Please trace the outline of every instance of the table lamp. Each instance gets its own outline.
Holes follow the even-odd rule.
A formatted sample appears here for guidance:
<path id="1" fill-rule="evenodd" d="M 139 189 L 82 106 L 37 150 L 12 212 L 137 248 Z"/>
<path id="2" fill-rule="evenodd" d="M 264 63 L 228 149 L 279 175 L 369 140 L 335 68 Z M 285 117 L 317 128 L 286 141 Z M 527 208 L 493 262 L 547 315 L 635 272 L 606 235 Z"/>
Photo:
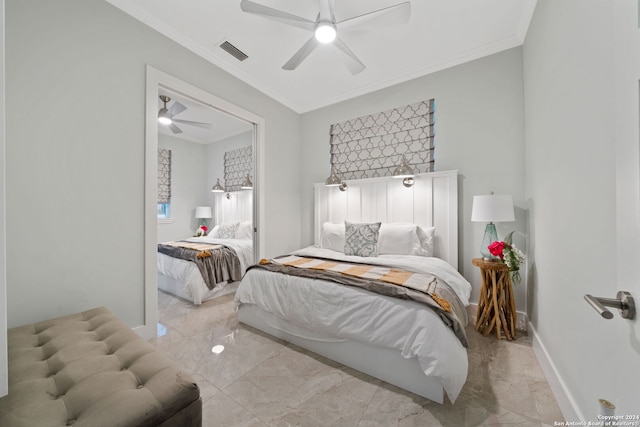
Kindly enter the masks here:
<path id="1" fill-rule="evenodd" d="M 488 195 L 474 196 L 471 217 L 471 222 L 487 222 L 481 245 L 480 252 L 483 258 L 488 260 L 494 258 L 489 251 L 488 246 L 498 239 L 496 228 L 494 223 L 499 222 L 510 222 L 515 221 L 513 203 L 511 195 L 496 195 L 492 193 Z"/>
<path id="2" fill-rule="evenodd" d="M 201 225 L 206 225 L 206 221 L 204 220 L 212 218 L 212 208 L 208 206 L 198 206 L 200 207 L 196 207 L 195 215 L 195 219 L 196 218 L 201 220 Z"/>

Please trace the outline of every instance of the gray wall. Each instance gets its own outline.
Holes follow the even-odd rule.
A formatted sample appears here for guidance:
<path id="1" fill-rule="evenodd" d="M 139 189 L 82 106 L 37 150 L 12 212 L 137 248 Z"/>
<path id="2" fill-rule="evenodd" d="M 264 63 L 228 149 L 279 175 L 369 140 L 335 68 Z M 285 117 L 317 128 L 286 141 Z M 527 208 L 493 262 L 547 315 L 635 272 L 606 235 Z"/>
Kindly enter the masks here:
<path id="1" fill-rule="evenodd" d="M 618 275 L 626 270 L 638 270 L 638 217 L 621 222 L 631 205 L 637 215 L 638 185 L 638 66 L 629 84 L 615 77 L 633 66 L 630 53 L 615 54 L 617 48 L 631 40 L 637 41 L 637 11 L 627 6 L 636 2 L 589 0 L 539 0 L 524 46 L 525 127 L 527 180 L 526 187 L 529 224 L 530 293 L 529 314 L 538 338 L 555 366 L 577 416 L 596 421 L 598 397 L 608 399 L 617 404 L 616 415 L 638 414 L 640 390 L 640 337 L 637 319 L 631 322 L 620 318 L 616 311 L 613 320 L 604 321 L 582 300 L 585 293 L 613 298 L 618 290 L 626 289 L 639 294 L 638 280 L 623 282 Z M 630 178 L 636 191 L 615 193 L 626 184 L 615 180 L 620 166 L 630 162 L 633 166 Z M 614 86 L 619 85 L 632 102 L 615 116 L 612 107 L 617 103 Z M 624 241 L 635 242 L 624 254 L 616 251 Z M 614 43 L 616 31 L 628 31 L 631 35 Z M 623 22 L 613 18 L 617 9 L 626 10 Z M 636 129 L 628 134 L 620 134 L 619 129 Z"/>
<path id="2" fill-rule="evenodd" d="M 180 139 L 159 133 L 158 138 L 158 147 L 170 149 L 172 154 L 171 186 L 172 191 L 171 204 L 171 223 L 158 223 L 158 242 L 183 239 L 193 235 L 200 224 L 200 220 L 195 218 L 195 207 L 200 206 L 212 206 L 205 191 L 210 187 L 207 180 L 208 170 L 208 164 L 206 155 L 207 149 L 205 145 Z"/>
<path id="3" fill-rule="evenodd" d="M 6 2 L 6 188 L 8 325 L 13 326 L 103 305 L 107 306 L 131 326 L 143 325 L 144 165 L 145 77 L 147 64 L 266 118 L 264 182 L 265 197 L 263 201 L 266 253 L 260 256 L 272 256 L 300 246 L 299 229 L 300 185 L 290 177 L 299 175 L 299 118 L 297 114 L 101 0 L 11 0 Z"/>
<path id="4" fill-rule="evenodd" d="M 525 226 L 523 111 L 522 52 L 520 47 L 484 58 L 302 115 L 303 145 L 301 161 L 302 169 L 301 181 L 303 186 L 302 225 L 302 243 L 313 244 L 313 183 L 322 182 L 329 176 L 329 128 L 330 124 L 435 97 L 436 104 L 435 139 L 436 170 L 459 169 L 459 269 L 473 285 L 472 301 L 477 301 L 480 285 L 480 272 L 471 265 L 471 260 L 478 256 L 485 224 L 470 222 L 473 196 L 493 191 L 498 194 L 512 194 L 517 210 L 517 223 L 497 224 L 500 238 L 513 229 L 519 232 L 513 239 L 517 247 L 524 249 L 525 243 L 523 233 Z M 524 280 L 516 289 L 517 309 L 525 311 L 524 291 L 526 284 Z"/>

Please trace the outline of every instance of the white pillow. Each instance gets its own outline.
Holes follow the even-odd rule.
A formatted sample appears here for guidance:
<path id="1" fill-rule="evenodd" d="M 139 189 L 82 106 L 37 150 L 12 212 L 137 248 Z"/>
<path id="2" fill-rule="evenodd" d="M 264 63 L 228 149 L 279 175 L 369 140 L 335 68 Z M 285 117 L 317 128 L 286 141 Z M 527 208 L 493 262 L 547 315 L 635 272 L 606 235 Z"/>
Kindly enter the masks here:
<path id="1" fill-rule="evenodd" d="M 237 239 L 246 240 L 251 240 L 253 236 L 252 228 L 252 223 L 248 221 L 243 221 L 245 222 L 240 222 L 239 226 L 235 234 L 235 238 Z"/>
<path id="2" fill-rule="evenodd" d="M 217 225 L 212 228 L 212 230 L 208 233 L 208 237 L 217 238 L 218 238 L 219 234 L 218 229 L 219 231 L 219 225 Z"/>
<path id="3" fill-rule="evenodd" d="M 321 230 L 320 243 L 320 247 L 323 248 L 333 250 L 339 252 L 343 252 L 345 244 L 345 227 L 344 223 L 335 224 L 333 223 L 325 222 L 322 226 Z"/>
<path id="4" fill-rule="evenodd" d="M 380 229 L 379 246 L 379 254 L 415 255 L 418 256 L 432 256 L 433 252 L 433 237 L 435 228 L 431 227 L 424 229 L 414 224 L 398 223 L 383 223 Z"/>
<path id="5" fill-rule="evenodd" d="M 417 228 L 418 235 L 420 239 L 422 248 L 426 252 L 425 256 L 432 257 L 434 256 L 434 241 L 435 227 L 431 227 L 423 228 L 419 226 Z"/>

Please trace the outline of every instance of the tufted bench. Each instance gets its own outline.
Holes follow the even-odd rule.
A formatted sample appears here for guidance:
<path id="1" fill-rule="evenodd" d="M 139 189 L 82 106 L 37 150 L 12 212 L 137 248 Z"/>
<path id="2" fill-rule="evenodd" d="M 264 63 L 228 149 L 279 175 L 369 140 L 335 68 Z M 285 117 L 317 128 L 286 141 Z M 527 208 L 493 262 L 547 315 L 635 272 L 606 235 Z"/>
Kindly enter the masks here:
<path id="1" fill-rule="evenodd" d="M 202 407 L 198 385 L 152 345 L 141 338 L 107 309 L 102 307 L 84 312 L 37 323 L 8 329 L 9 394 L 0 399 L 0 427 L 83 426 L 99 427 L 104 426 L 202 426 Z"/>

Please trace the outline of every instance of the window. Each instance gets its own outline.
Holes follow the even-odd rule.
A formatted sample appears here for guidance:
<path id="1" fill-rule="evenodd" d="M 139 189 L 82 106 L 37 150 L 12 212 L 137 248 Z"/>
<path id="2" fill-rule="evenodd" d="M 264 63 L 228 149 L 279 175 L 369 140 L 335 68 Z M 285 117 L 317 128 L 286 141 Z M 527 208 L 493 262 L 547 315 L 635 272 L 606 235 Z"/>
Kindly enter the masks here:
<path id="1" fill-rule="evenodd" d="M 170 203 L 158 203 L 157 206 L 157 218 L 160 219 L 167 219 L 171 218 L 170 211 Z"/>
<path id="2" fill-rule="evenodd" d="M 158 204 L 157 219 L 171 219 L 171 211 L 170 207 L 171 201 L 171 150 L 165 149 L 158 149 L 158 199 L 157 206 Z"/>

